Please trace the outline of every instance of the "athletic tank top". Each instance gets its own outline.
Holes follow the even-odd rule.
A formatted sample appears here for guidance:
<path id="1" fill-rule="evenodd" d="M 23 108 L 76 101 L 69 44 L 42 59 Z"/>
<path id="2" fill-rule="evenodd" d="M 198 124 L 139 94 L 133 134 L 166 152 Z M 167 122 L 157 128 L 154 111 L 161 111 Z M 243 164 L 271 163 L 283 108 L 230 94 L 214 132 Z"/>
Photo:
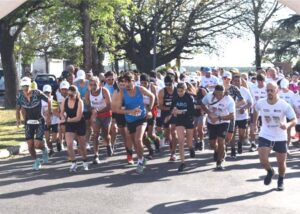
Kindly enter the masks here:
<path id="1" fill-rule="evenodd" d="M 137 107 L 141 109 L 142 111 L 140 115 L 131 115 L 125 114 L 125 118 L 127 122 L 134 122 L 145 118 L 146 116 L 146 111 L 143 100 L 143 96 L 141 92 L 140 93 L 140 88 L 136 86 L 136 92 L 135 96 L 129 96 L 129 95 L 126 89 L 123 90 L 124 96 L 123 100 L 124 100 L 125 109 L 130 110 L 137 108 Z"/>
<path id="2" fill-rule="evenodd" d="M 171 106 L 173 99 L 174 98 L 177 96 L 176 88 L 174 88 L 174 90 L 172 94 L 169 94 L 166 88 L 164 88 L 164 96 L 163 98 L 164 106 L 168 107 L 172 107 Z"/>
<path id="3" fill-rule="evenodd" d="M 91 107 L 97 109 L 97 110 L 101 110 L 107 106 L 106 103 L 105 99 L 103 95 L 103 90 L 101 87 L 100 92 L 98 96 L 93 96 L 91 92 L 90 93 L 90 99 Z M 112 114 L 111 111 L 106 111 L 108 112 L 97 113 L 97 117 L 100 118 L 111 117 Z"/>
<path id="4" fill-rule="evenodd" d="M 81 98 L 83 101 L 85 100 L 85 93 L 88 91 L 89 81 L 85 81 L 85 83 L 84 87 L 82 87 L 80 86 L 80 82 L 76 82 L 76 85 L 80 94 Z M 84 108 L 84 110 L 82 111 L 87 112 L 88 110 L 88 109 L 85 103 L 84 101 Z"/>
<path id="5" fill-rule="evenodd" d="M 66 100 L 64 104 L 64 107 L 66 114 L 67 117 L 72 118 L 76 117 L 76 114 L 77 112 L 79 99 L 77 98 L 76 97 L 75 103 L 73 108 L 69 108 L 68 103 L 69 98 L 66 98 Z"/>

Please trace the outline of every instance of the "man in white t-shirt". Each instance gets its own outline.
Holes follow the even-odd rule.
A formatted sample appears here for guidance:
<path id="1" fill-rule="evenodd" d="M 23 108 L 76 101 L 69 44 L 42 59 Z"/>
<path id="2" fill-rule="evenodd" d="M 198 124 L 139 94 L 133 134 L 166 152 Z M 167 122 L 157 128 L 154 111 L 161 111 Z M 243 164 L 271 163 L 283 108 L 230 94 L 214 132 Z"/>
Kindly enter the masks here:
<path id="1" fill-rule="evenodd" d="M 225 88 L 221 85 L 216 85 L 214 92 L 209 93 L 205 95 L 205 96 L 202 100 L 202 104 L 203 110 L 208 114 L 207 123 L 207 127 L 209 135 L 209 141 L 210 145 L 214 150 L 214 159 L 216 162 L 216 170 L 223 170 L 222 162 L 223 162 L 225 154 L 225 138 L 226 138 L 230 121 L 234 119 L 235 109 L 235 103 L 232 97 L 225 95 Z"/>
<path id="2" fill-rule="evenodd" d="M 246 102 L 245 104 L 237 108 L 236 109 L 235 128 L 234 132 L 238 131 L 236 129 L 238 128 L 239 141 L 238 142 L 238 153 L 241 154 L 242 152 L 242 146 L 244 142 L 247 138 L 246 134 L 246 130 L 248 127 L 249 113 L 249 109 L 253 104 L 253 100 L 249 90 L 241 85 L 242 83 L 241 76 L 239 75 L 235 75 L 232 80 L 233 84 L 234 85 L 239 89 L 241 94 L 243 98 Z M 233 138 L 230 143 L 231 143 L 231 157 L 235 158 L 236 156 L 235 143 L 235 138 Z"/>
<path id="3" fill-rule="evenodd" d="M 269 162 L 269 155 L 272 149 L 276 152 L 276 156 L 277 160 L 279 177 L 278 178 L 277 187 L 278 191 L 282 191 L 284 188 L 284 178 L 286 169 L 287 147 L 287 129 L 296 125 L 297 121 L 295 113 L 291 106 L 283 100 L 279 98 L 278 93 L 278 87 L 276 83 L 272 82 L 267 84 L 267 99 L 263 99 L 258 101 L 255 106 L 254 117 L 254 124 L 257 124 L 259 113 L 262 119 L 262 124 L 258 139 L 259 145 L 259 155 L 260 161 L 263 167 L 267 170 L 267 174 L 264 180 L 265 186 L 270 184 L 275 173 Z M 285 121 L 289 118 L 289 122 Z"/>
<path id="4" fill-rule="evenodd" d="M 213 92 L 215 88 L 215 86 L 219 84 L 219 82 L 218 78 L 212 75 L 212 72 L 210 68 L 206 67 L 203 70 L 205 74 L 206 75 L 201 78 L 201 83 L 200 85 L 205 88 L 208 89 L 209 92 Z"/>

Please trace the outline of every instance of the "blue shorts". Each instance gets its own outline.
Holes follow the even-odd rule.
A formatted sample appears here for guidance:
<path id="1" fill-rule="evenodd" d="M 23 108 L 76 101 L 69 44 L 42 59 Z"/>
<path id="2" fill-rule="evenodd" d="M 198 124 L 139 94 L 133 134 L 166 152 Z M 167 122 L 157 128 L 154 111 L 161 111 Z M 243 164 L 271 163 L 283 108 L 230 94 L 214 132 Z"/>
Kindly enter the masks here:
<path id="1" fill-rule="evenodd" d="M 273 151 L 280 153 L 287 153 L 287 141 L 271 141 L 266 139 L 262 137 L 258 137 L 259 147 L 265 147 L 272 148 Z"/>

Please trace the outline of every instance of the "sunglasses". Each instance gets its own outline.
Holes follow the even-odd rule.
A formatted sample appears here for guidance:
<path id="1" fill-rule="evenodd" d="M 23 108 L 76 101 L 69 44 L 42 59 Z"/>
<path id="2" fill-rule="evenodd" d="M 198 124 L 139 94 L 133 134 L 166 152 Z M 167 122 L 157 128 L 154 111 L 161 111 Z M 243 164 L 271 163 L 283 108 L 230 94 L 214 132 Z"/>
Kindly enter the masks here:
<path id="1" fill-rule="evenodd" d="M 111 78 L 109 78 L 105 80 L 109 81 L 113 81 L 115 79 Z"/>
<path id="2" fill-rule="evenodd" d="M 265 91 L 270 92 L 275 92 L 275 90 L 273 89 L 268 89 Z"/>
<path id="3" fill-rule="evenodd" d="M 223 77 L 223 80 L 231 79 L 230 78 L 226 77 Z"/>
<path id="4" fill-rule="evenodd" d="M 172 83 L 165 83 L 165 86 L 172 86 Z"/>

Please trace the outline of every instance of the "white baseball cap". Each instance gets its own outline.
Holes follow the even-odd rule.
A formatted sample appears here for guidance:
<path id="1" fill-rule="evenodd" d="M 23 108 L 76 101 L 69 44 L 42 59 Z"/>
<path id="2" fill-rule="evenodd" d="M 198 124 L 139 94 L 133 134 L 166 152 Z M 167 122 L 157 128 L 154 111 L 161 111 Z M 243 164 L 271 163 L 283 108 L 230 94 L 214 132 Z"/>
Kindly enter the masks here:
<path id="1" fill-rule="evenodd" d="M 227 71 L 226 71 L 223 73 L 223 77 L 225 77 L 229 79 L 232 79 L 232 75 L 231 72 Z"/>
<path id="2" fill-rule="evenodd" d="M 69 82 L 68 82 L 65 80 L 61 82 L 60 85 L 60 89 L 69 89 L 70 85 Z"/>
<path id="3" fill-rule="evenodd" d="M 76 74 L 76 78 L 74 82 L 78 82 L 77 81 L 86 79 L 86 74 L 84 70 L 78 70 Z"/>
<path id="4" fill-rule="evenodd" d="M 52 90 L 52 87 L 49 85 L 44 85 L 43 88 L 43 92 L 50 92 L 51 94 Z"/>
<path id="5" fill-rule="evenodd" d="M 30 86 L 31 84 L 31 79 L 28 77 L 23 77 L 21 80 L 20 85 L 21 87 L 26 86 Z"/>
<path id="6" fill-rule="evenodd" d="M 283 78 L 280 82 L 280 88 L 288 88 L 289 84 L 289 81 L 288 80 L 284 78 L 284 80 Z"/>

